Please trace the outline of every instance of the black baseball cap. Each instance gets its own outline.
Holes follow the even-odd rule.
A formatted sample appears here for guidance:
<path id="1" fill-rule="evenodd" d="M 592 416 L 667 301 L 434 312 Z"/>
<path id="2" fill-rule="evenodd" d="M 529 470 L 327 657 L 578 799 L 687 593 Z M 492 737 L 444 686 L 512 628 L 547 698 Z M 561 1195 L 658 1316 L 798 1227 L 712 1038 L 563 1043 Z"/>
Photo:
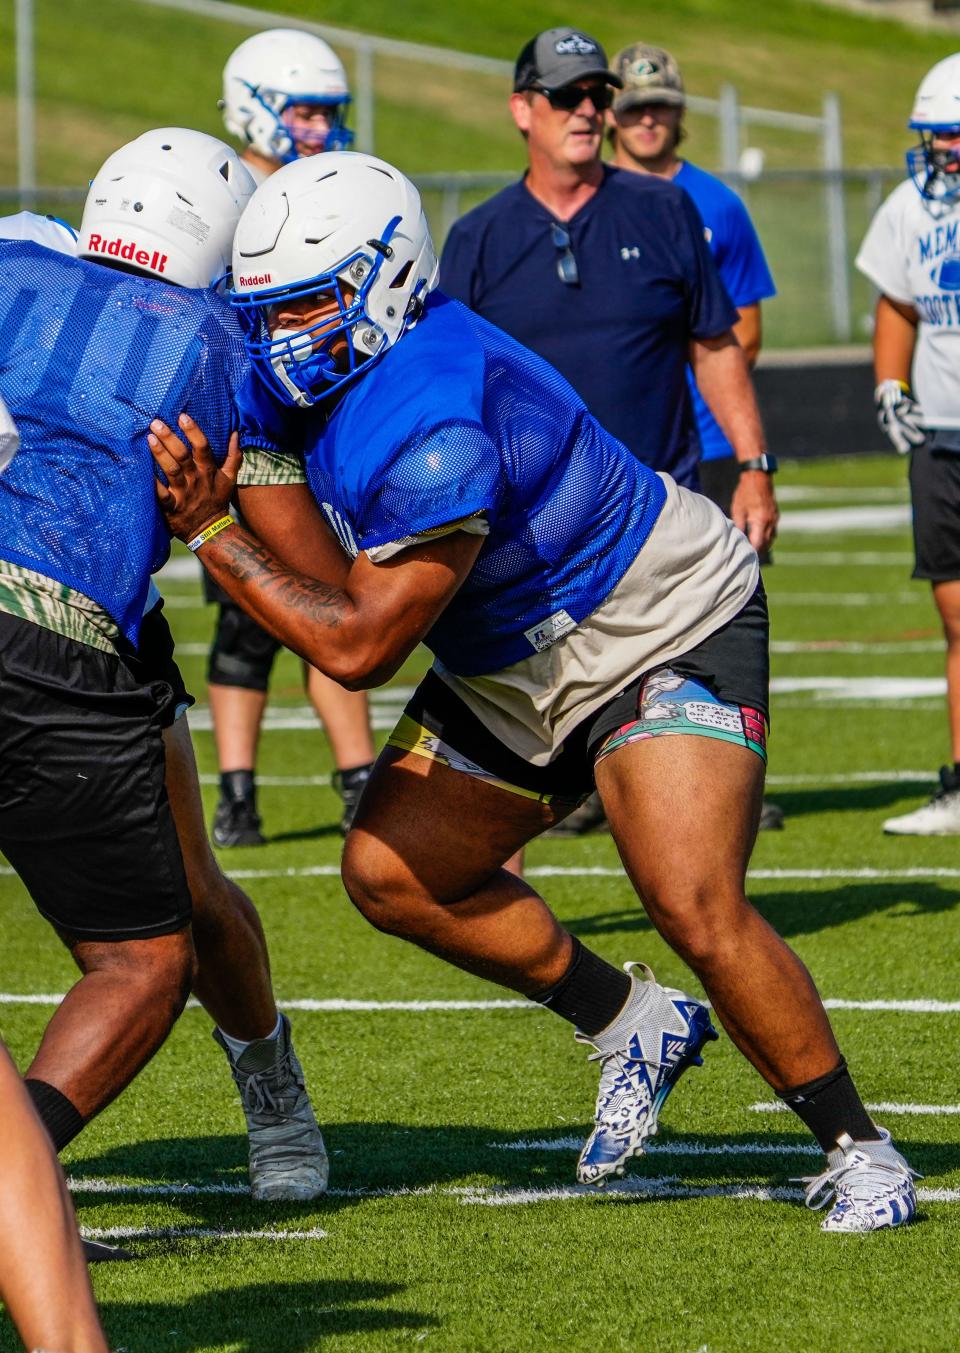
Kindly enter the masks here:
<path id="1" fill-rule="evenodd" d="M 541 32 L 528 42 L 520 53 L 515 66 L 514 92 L 540 87 L 548 89 L 556 89 L 571 83 L 590 78 L 598 78 L 617 88 L 622 88 L 622 79 L 609 69 L 606 54 L 600 43 L 578 28 L 558 27 Z"/>

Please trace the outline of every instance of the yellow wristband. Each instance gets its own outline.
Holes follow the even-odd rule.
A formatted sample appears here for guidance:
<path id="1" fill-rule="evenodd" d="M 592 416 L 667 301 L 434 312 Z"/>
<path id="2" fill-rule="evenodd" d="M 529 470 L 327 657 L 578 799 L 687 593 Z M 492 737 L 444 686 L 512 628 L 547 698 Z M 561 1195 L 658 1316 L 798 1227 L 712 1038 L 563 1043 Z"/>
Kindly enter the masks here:
<path id="1" fill-rule="evenodd" d="M 226 515 L 213 523 L 191 540 L 187 542 L 187 548 L 192 552 L 197 552 L 202 545 L 234 523 L 233 516 Z"/>

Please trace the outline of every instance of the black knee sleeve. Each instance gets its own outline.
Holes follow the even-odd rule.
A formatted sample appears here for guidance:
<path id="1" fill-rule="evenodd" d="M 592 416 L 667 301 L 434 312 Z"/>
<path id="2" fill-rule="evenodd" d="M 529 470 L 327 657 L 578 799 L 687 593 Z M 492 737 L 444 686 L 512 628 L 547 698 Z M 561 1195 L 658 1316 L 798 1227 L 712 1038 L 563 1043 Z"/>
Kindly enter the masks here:
<path id="1" fill-rule="evenodd" d="M 220 685 L 266 692 L 275 656 L 282 645 L 268 634 L 234 602 L 228 601 L 221 605 L 207 669 L 208 682 Z"/>

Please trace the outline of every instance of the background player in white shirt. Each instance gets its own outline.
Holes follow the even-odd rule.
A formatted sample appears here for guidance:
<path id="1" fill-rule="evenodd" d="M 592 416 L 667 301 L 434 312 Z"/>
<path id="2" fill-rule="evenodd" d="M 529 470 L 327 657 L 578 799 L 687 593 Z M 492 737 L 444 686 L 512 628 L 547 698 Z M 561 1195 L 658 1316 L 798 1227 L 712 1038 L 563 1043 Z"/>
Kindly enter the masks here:
<path id="1" fill-rule="evenodd" d="M 354 136 L 344 123 L 350 96 L 345 69 L 334 51 L 319 37 L 299 30 L 273 29 L 255 34 L 240 44 L 226 63 L 221 107 L 227 130 L 245 145 L 240 157 L 258 185 L 284 164 L 319 153 L 349 148 Z M 213 839 L 219 847 L 263 844 L 256 801 L 255 770 L 260 729 L 267 702 L 267 689 L 273 662 L 281 647 L 219 588 L 207 583 L 207 597 L 219 603 L 217 628 L 208 666 L 209 696 L 221 775 L 221 793 L 212 828 Z M 327 734 L 336 767 L 333 784 L 344 801 L 342 830 L 349 826 L 374 759 L 366 694 L 347 691 L 313 668 L 305 667 L 305 687 Z"/>
<path id="2" fill-rule="evenodd" d="M 940 789 L 926 806 L 883 823 L 887 833 L 917 835 L 960 835 L 960 53 L 955 53 L 931 68 L 918 89 L 908 126 L 921 132 L 921 143 L 906 155 L 911 176 L 888 197 L 873 219 L 857 258 L 857 267 L 878 287 L 874 348 L 878 421 L 899 453 L 911 455 L 910 476 L 916 561 L 913 576 L 930 580 L 947 643 L 947 693 L 952 765 L 940 771 Z"/>

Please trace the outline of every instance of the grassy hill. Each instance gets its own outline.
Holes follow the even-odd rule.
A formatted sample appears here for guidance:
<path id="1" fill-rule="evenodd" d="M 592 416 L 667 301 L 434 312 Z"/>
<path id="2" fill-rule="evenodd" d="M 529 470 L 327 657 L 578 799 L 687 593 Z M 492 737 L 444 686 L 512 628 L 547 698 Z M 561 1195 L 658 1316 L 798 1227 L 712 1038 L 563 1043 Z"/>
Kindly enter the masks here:
<path id="1" fill-rule="evenodd" d="M 926 68 L 950 50 L 950 38 L 831 9 L 805 0 L 679 0 L 649 16 L 613 0 L 593 0 L 587 17 L 589 29 L 611 50 L 640 36 L 669 46 L 680 59 L 691 91 L 714 95 L 725 80 L 736 84 L 745 103 L 817 113 L 825 91 L 836 90 L 842 97 L 849 164 L 899 164 L 907 136 L 903 125 L 914 88 Z M 149 125 L 183 121 L 215 131 L 220 127 L 215 101 L 225 55 L 251 30 L 156 8 L 131 0 L 37 0 L 37 70 L 41 179 L 47 183 L 83 181 L 117 140 Z M 520 163 L 519 149 L 503 105 L 505 91 L 499 81 L 379 60 L 378 150 L 417 173 L 432 169 L 512 169 Z M 569 6 L 488 0 L 456 10 L 443 0 L 426 0 L 415 6 L 368 0 L 361 8 L 345 0 L 278 0 L 279 9 L 346 27 L 512 59 L 526 39 L 541 28 L 571 19 Z M 817 149 L 811 137 L 756 132 L 774 165 L 816 164 Z M 13 4 L 5 4 L 0 15 L 0 113 L 13 125 Z M 714 156 L 712 128 L 694 117 L 693 130 L 699 157 L 709 166 Z M 0 148 L 0 182 L 15 180 L 15 145 L 11 137 Z"/>
<path id="2" fill-rule="evenodd" d="M 738 87 L 742 103 L 817 114 L 828 90 L 841 95 L 848 165 L 900 165 L 911 136 L 904 127 L 913 93 L 925 69 L 950 51 L 950 38 L 829 8 L 806 0 L 681 0 L 648 15 L 614 0 L 595 0 L 584 18 L 610 51 L 640 37 L 669 46 L 679 58 L 691 92 L 714 96 L 726 80 Z M 222 66 L 230 50 L 252 30 L 129 0 L 37 0 L 38 174 L 42 184 L 83 185 L 110 150 L 149 126 L 187 124 L 218 133 L 223 130 L 216 104 Z M 506 109 L 506 81 L 392 59 L 376 59 L 376 151 L 412 174 L 457 170 L 520 171 L 523 151 Z M 487 0 L 455 10 L 446 0 L 424 0 L 416 6 L 370 0 L 361 7 L 343 0 L 274 0 L 283 11 L 373 33 L 512 59 L 532 33 L 578 16 L 559 4 Z M 822 199 L 819 187 L 763 184 L 751 190 L 751 202 L 784 297 L 769 309 L 768 340 L 777 345 L 831 340 Z M 752 128 L 749 141 L 764 148 L 770 169 L 818 166 L 820 146 L 812 135 Z M 0 117 L 14 127 L 13 4 L 0 8 Z M 714 120 L 690 115 L 689 154 L 708 169 L 718 163 Z M 848 199 L 850 247 L 855 248 L 876 202 L 858 191 Z M 0 185 L 16 183 L 16 141 L 12 135 L 0 144 Z M 866 288 L 855 282 L 856 324 L 864 324 L 871 302 Z M 439 198 L 427 202 L 437 233 L 443 234 Z"/>

